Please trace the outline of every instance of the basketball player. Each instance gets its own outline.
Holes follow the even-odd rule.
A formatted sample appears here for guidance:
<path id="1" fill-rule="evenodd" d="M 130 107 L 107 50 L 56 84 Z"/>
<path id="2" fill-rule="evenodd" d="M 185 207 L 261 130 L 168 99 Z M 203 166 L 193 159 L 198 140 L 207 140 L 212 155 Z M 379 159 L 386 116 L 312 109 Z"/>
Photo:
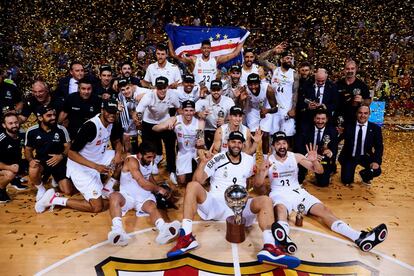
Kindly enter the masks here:
<path id="1" fill-rule="evenodd" d="M 199 99 L 199 98 L 204 97 L 205 92 L 202 91 L 200 87 L 196 82 L 195 84 L 195 79 L 193 75 L 191 74 L 185 74 L 182 78 L 183 80 L 182 85 L 178 86 L 176 90 L 177 96 L 180 104 L 181 104 L 185 101 L 189 100 L 195 102 Z"/>
<path id="2" fill-rule="evenodd" d="M 378 244 L 384 241 L 387 235 L 387 228 L 385 224 L 381 224 L 368 232 L 354 230 L 343 221 L 338 218 L 318 199 L 309 193 L 299 185 L 298 178 L 298 164 L 319 174 L 323 172 L 323 168 L 318 159 L 317 146 L 307 145 L 307 154 L 306 156 L 288 151 L 288 136 L 283 132 L 277 132 L 272 136 L 273 140 L 272 144 L 274 152 L 262 166 L 259 170 L 255 185 L 259 187 L 263 185 L 266 175 L 268 175 L 271 187 L 270 198 L 272 199 L 277 220 L 272 226 L 272 233 L 277 242 L 284 246 L 289 253 L 294 254 L 297 248 L 289 237 L 289 225 L 287 221 L 288 216 L 292 210 L 298 211 L 298 208 L 303 208 L 304 214 L 309 214 L 318 218 L 333 231 L 342 235 L 355 242 L 358 247 L 363 251 L 369 251 Z"/>
<path id="3" fill-rule="evenodd" d="M 152 129 L 157 132 L 168 130 L 174 130 L 177 138 L 178 149 L 176 161 L 176 172 L 178 185 L 185 185 L 191 178 L 193 170 L 193 160 L 195 160 L 197 156 L 197 149 L 204 148 L 204 129 L 205 121 L 194 117 L 195 113 L 195 102 L 188 100 L 182 103 L 182 115 L 175 116 L 153 127 Z"/>
<path id="4" fill-rule="evenodd" d="M 192 233 L 192 220 L 196 212 L 198 213 L 203 220 L 224 220 L 229 216 L 233 215 L 233 211 L 226 205 L 224 198 L 224 192 L 231 185 L 236 184 L 246 187 L 246 180 L 252 176 L 255 163 L 254 157 L 242 152 L 242 148 L 245 141 L 243 133 L 236 131 L 230 133 L 228 141 L 228 151 L 217 154 L 213 156 L 207 156 L 202 158 L 194 174 L 193 181 L 187 185 L 185 194 L 182 226 L 176 246 L 169 251 L 167 257 L 173 257 L 181 255 L 197 247 L 198 243 L 195 239 Z M 296 267 L 300 264 L 300 260 L 294 257 L 287 255 L 276 246 L 270 228 L 274 220 L 272 213 L 272 204 L 270 199 L 266 196 L 259 196 L 248 200 L 243 212 L 243 216 L 246 220 L 246 226 L 251 225 L 256 217 L 260 228 L 263 232 L 264 247 L 257 255 L 259 262 L 267 262 L 292 268 Z M 208 177 L 210 177 L 211 190 L 208 193 L 202 186 Z"/>
<path id="5" fill-rule="evenodd" d="M 122 216 L 132 209 L 136 209 L 136 214 L 145 213 L 149 214 L 151 220 L 154 224 L 159 233 L 155 241 L 159 244 L 164 244 L 170 241 L 177 236 L 180 224 L 177 220 L 171 223 L 165 222 L 157 208 L 155 197 L 153 193 L 158 193 L 164 196 L 168 196 L 168 191 L 156 184 L 152 174 L 154 163 L 153 163 L 156 153 L 156 148 L 152 143 L 146 142 L 142 142 L 138 148 L 138 153 L 135 155 L 129 155 L 125 161 L 121 172 L 120 183 L 120 192 L 115 192 L 110 195 L 109 200 L 109 210 L 112 220 L 112 229 L 108 234 L 108 241 L 114 245 L 124 246 L 128 244 L 129 237 L 123 228 L 122 221 Z"/>
<path id="6" fill-rule="evenodd" d="M 248 128 L 254 133 L 260 129 L 262 132 L 262 151 L 266 158 L 269 151 L 269 135 L 271 128 L 272 119 L 271 114 L 277 112 L 278 107 L 273 90 L 267 82 L 261 82 L 260 78 L 258 74 L 253 73 L 248 76 L 246 93 L 241 94 L 239 98 L 236 102 L 246 111 L 246 120 Z"/>
<path id="7" fill-rule="evenodd" d="M 256 131 L 255 135 L 256 137 L 252 136 L 250 130 L 246 126 L 242 124 L 243 118 L 243 112 L 242 107 L 234 106 L 230 108 L 229 122 L 220 126 L 215 133 L 214 140 L 213 153 L 225 152 L 228 150 L 228 146 L 227 142 L 230 133 L 234 131 L 238 131 L 242 133 L 245 138 L 246 136 L 246 141 L 244 145 L 243 151 L 251 155 L 253 155 L 256 151 L 257 145 L 261 137 L 261 131 Z"/>
<path id="8" fill-rule="evenodd" d="M 81 211 L 97 213 L 106 210 L 109 205 L 106 199 L 113 190 L 113 185 L 117 182 L 115 178 L 119 175 L 121 169 L 122 157 L 122 127 L 115 122 L 118 111 L 118 104 L 116 100 L 111 99 L 103 102 L 101 113 L 90 119 L 82 125 L 68 152 L 67 170 L 66 175 L 71 178 L 73 183 L 85 199 L 79 199 L 59 197 L 52 189 L 47 190 L 43 197 L 36 204 L 36 211 L 40 213 L 46 210 L 46 208 L 52 205 L 57 205 L 64 206 Z M 101 180 L 101 174 L 107 174 L 109 179 L 104 186 Z M 107 150 L 109 141 L 111 141 L 112 147 L 116 150 Z"/>
<path id="9" fill-rule="evenodd" d="M 201 57 L 191 56 L 186 56 L 185 54 L 181 56 L 177 56 L 174 51 L 171 41 L 169 39 L 169 44 L 170 54 L 175 58 L 185 63 L 190 66 L 193 70 L 193 74 L 195 78 L 196 83 L 202 84 L 208 88 L 210 87 L 211 82 L 217 78 L 217 66 L 230 60 L 238 56 L 244 45 L 244 41 L 240 42 L 235 49 L 231 53 L 214 57 L 210 57 L 211 51 L 211 44 L 210 40 L 203 40 L 201 43 L 201 50 L 202 54 Z"/>

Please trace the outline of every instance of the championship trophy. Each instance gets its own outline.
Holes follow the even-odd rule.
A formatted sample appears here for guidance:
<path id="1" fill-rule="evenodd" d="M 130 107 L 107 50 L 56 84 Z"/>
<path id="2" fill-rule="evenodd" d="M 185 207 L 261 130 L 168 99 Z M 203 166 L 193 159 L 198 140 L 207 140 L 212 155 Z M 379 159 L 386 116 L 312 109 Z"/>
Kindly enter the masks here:
<path id="1" fill-rule="evenodd" d="M 340 128 L 342 128 L 344 123 L 344 118 L 342 116 L 338 116 L 337 121 L 337 126 Z"/>
<path id="2" fill-rule="evenodd" d="M 230 216 L 226 219 L 226 227 L 227 225 L 226 234 L 226 240 L 232 243 L 242 243 L 245 239 L 245 220 L 242 216 L 242 212 L 246 204 L 248 198 L 248 194 L 247 190 L 243 186 L 235 184 L 236 179 L 234 177 L 233 181 L 234 185 L 227 188 L 224 194 L 227 206 L 233 210 L 234 215 Z"/>
<path id="3" fill-rule="evenodd" d="M 330 136 L 328 135 L 324 135 L 323 138 L 323 144 L 324 142 L 323 146 L 323 150 L 329 149 L 328 148 L 328 144 L 329 144 L 331 140 L 330 141 Z"/>
<path id="4" fill-rule="evenodd" d="M 297 205 L 297 211 L 295 223 L 296 226 L 303 226 L 303 215 L 305 210 L 305 206 L 301 203 Z"/>

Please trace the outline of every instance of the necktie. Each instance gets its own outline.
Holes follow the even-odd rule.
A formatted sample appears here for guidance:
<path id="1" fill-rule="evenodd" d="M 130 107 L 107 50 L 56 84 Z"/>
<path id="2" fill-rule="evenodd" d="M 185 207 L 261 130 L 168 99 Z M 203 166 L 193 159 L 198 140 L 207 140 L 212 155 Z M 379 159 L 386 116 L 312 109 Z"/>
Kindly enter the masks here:
<path id="1" fill-rule="evenodd" d="M 355 156 L 359 156 L 361 155 L 362 143 L 362 126 L 364 125 L 359 125 L 359 128 L 357 136 L 357 143 L 356 147 Z"/>
<path id="2" fill-rule="evenodd" d="M 321 86 L 318 86 L 317 92 L 316 94 L 316 98 L 319 102 L 321 91 L 320 90 Z"/>
<path id="3" fill-rule="evenodd" d="M 319 145 L 321 140 L 321 129 L 318 129 L 318 131 L 316 141 L 316 145 Z"/>

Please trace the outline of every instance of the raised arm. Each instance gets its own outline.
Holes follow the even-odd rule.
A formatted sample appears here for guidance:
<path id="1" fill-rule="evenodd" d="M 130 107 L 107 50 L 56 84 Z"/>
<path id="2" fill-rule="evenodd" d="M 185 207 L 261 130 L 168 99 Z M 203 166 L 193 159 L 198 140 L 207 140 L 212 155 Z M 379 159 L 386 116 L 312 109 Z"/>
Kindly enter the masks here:
<path id="1" fill-rule="evenodd" d="M 231 53 L 225 55 L 217 56 L 216 59 L 217 64 L 221 64 L 226 62 L 236 57 L 241 51 L 243 47 L 245 41 L 241 41 L 237 46 Z"/>

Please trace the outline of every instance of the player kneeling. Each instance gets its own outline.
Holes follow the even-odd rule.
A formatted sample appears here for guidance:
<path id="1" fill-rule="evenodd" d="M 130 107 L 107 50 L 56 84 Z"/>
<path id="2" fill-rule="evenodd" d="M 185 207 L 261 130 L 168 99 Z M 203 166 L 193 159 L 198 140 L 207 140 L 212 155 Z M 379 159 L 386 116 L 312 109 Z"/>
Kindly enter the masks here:
<path id="1" fill-rule="evenodd" d="M 158 193 L 165 197 L 169 197 L 169 192 L 165 189 L 155 184 L 152 174 L 154 164 L 153 162 L 156 155 L 156 149 L 154 145 L 144 141 L 138 148 L 138 153 L 127 157 L 122 168 L 120 182 L 120 191 L 112 193 L 109 198 L 110 210 L 110 214 L 112 218 L 112 229 L 108 234 L 108 240 L 114 245 L 124 246 L 128 244 L 129 237 L 123 228 L 122 221 L 122 216 L 131 209 L 135 209 L 138 214 L 142 212 L 149 214 L 151 220 L 159 232 L 155 242 L 160 244 L 164 244 L 169 242 L 177 236 L 180 224 L 177 220 L 170 223 L 165 222 L 157 208 L 155 197 L 153 193 Z"/>

